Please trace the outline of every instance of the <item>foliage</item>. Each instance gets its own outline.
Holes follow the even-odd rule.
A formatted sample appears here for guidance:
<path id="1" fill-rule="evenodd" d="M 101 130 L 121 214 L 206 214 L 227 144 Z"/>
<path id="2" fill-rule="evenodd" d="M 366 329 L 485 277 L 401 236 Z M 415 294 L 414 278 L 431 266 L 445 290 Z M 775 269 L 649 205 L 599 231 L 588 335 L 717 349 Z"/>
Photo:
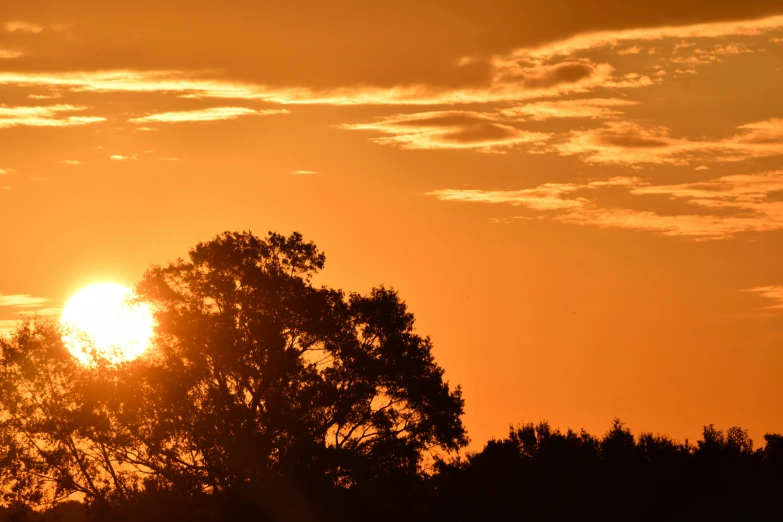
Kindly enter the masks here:
<path id="1" fill-rule="evenodd" d="M 121 497 L 136 486 L 139 478 L 118 461 L 114 447 L 120 440 L 113 434 L 111 419 L 101 398 L 103 378 L 99 370 L 89 371 L 79 366 L 63 346 L 60 331 L 53 325 L 25 322 L 10 341 L 0 339 L 0 456 L 0 480 L 5 501 L 22 501 L 37 504 L 51 504 L 75 494 L 96 501 L 105 502 L 114 497 Z"/>
<path id="2" fill-rule="evenodd" d="M 302 517 L 327 508 L 348 491 L 370 491 L 381 485 L 410 486 L 419 480 L 431 455 L 449 454 L 468 443 L 461 419 L 463 405 L 460 388 L 450 389 L 432 355 L 430 340 L 415 333 L 413 317 L 395 291 L 378 287 L 365 296 L 312 285 L 312 277 L 324 266 L 325 256 L 296 233 L 288 237 L 271 233 L 263 239 L 248 233 L 226 233 L 191 250 L 188 259 L 148 270 L 137 291 L 156 311 L 158 335 L 148 357 L 117 366 L 97 359 L 98 369 L 79 368 L 67 354 L 54 326 L 28 324 L 10 341 L 3 342 L 2 381 L 3 435 L 10 445 L 3 457 L 8 466 L 2 477 L 11 498 L 33 502 L 52 501 L 77 492 L 96 505 L 131 502 L 141 494 L 188 500 L 189 505 L 223 499 L 224 504 L 272 516 Z"/>
<path id="3" fill-rule="evenodd" d="M 710 425 L 704 428 L 702 439 L 695 445 L 677 443 L 664 436 L 643 433 L 635 437 L 618 419 L 601 439 L 583 432 L 553 430 L 547 423 L 525 424 L 512 429 L 504 440 L 490 440 L 481 452 L 469 455 L 467 459 L 441 465 L 438 475 L 432 477 L 434 519 L 456 521 L 495 520 L 570 520 L 576 518 L 613 521 L 745 520 L 774 520 L 783 515 L 778 496 L 783 487 L 780 435 L 766 435 L 766 448 L 754 450 L 747 432 L 739 428 L 731 428 L 724 433 Z"/>

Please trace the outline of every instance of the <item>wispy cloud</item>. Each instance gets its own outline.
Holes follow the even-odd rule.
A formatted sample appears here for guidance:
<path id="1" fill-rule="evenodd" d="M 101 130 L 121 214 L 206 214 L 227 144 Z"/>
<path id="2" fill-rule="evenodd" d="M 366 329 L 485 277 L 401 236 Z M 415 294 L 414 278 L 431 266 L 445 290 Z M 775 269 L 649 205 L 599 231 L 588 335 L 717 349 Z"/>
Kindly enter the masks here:
<path id="1" fill-rule="evenodd" d="M 12 294 L 10 295 L 0 295 L 0 307 L 9 307 L 30 309 L 31 308 L 40 308 L 50 301 L 50 299 L 32 296 L 25 294 Z"/>
<path id="2" fill-rule="evenodd" d="M 634 55 L 639 54 L 642 52 L 642 48 L 638 46 L 630 46 L 632 47 L 625 48 L 618 51 L 617 54 L 622 56 L 627 55 Z"/>
<path id="3" fill-rule="evenodd" d="M 12 59 L 17 58 L 23 56 L 23 53 L 20 51 L 5 49 L 0 48 L 0 59 Z"/>
<path id="4" fill-rule="evenodd" d="M 494 114 L 468 111 L 434 111 L 412 114 L 398 114 L 372 123 L 346 124 L 339 126 L 344 129 L 380 132 L 386 136 L 371 139 L 376 143 L 394 145 L 407 149 L 471 149 L 487 152 L 501 152 L 505 149 L 522 144 L 537 144 L 546 141 L 551 136 L 546 133 L 521 130 L 507 123 Z"/>
<path id="5" fill-rule="evenodd" d="M 0 336 L 7 336 L 13 333 L 19 325 L 20 320 L 16 319 L 5 319 L 0 321 Z"/>
<path id="6" fill-rule="evenodd" d="M 667 62 L 684 66 L 690 66 L 710 64 L 722 61 L 727 56 L 745 54 L 756 52 L 755 49 L 741 43 L 735 43 L 733 44 L 715 44 L 710 47 L 696 47 L 688 46 L 686 52 L 680 53 L 676 45 L 673 52 L 676 55 L 666 59 Z"/>
<path id="7" fill-rule="evenodd" d="M 46 94 L 36 94 L 34 93 L 26 95 L 28 99 L 44 100 L 47 99 L 57 99 L 62 97 L 62 94 L 58 92 L 53 92 Z"/>
<path id="8" fill-rule="evenodd" d="M 68 113 L 86 110 L 84 106 L 62 105 L 40 106 L 12 106 L 0 105 L 0 129 L 23 126 L 40 127 L 57 127 L 76 126 L 105 121 L 103 117 L 64 115 Z"/>
<path id="9" fill-rule="evenodd" d="M 598 86 L 608 85 L 612 81 L 613 66 L 603 63 L 594 63 L 585 59 L 551 65 L 547 64 L 507 67 L 497 73 L 492 83 L 465 88 L 446 88 L 424 84 L 402 85 L 393 87 L 349 86 L 326 89 L 315 89 L 308 87 L 275 87 L 250 83 L 219 80 L 197 75 L 191 72 L 173 70 L 167 71 L 87 71 L 52 73 L 6 72 L 0 73 L 0 85 L 28 86 L 39 89 L 47 88 L 64 89 L 79 92 L 169 92 L 188 98 L 255 100 L 292 105 L 310 104 L 329 105 L 430 105 L 505 102 L 587 91 Z M 631 82 L 613 84 L 617 87 L 632 87 Z"/>
<path id="10" fill-rule="evenodd" d="M 712 45 L 707 40 L 731 37 L 743 38 L 764 35 L 783 28 L 783 16 L 772 16 L 758 19 L 584 33 L 538 46 L 521 48 L 485 59 L 490 70 L 489 81 L 477 85 L 455 88 L 416 83 L 385 87 L 366 85 L 351 85 L 319 89 L 306 86 L 274 86 L 247 82 L 218 79 L 206 72 L 171 70 L 142 71 L 122 70 L 51 72 L 0 72 L 0 84 L 97 92 L 168 92 L 191 98 L 255 100 L 284 104 L 371 105 L 451 105 L 477 103 L 505 103 L 590 92 L 600 88 L 630 89 L 653 85 L 657 80 L 647 75 L 635 73 L 618 74 L 613 65 L 604 62 L 618 55 L 639 54 L 656 57 L 644 46 L 650 42 L 687 40 L 702 44 L 676 57 L 685 62 L 700 63 L 715 61 L 719 56 L 749 51 L 741 44 L 718 42 Z M 40 30 L 41 26 L 24 22 L 15 22 L 14 30 Z M 611 55 L 600 61 L 586 53 L 606 49 L 612 50 Z M 456 61 L 461 64 L 472 63 L 475 58 L 465 58 Z M 15 51 L 7 51 L 7 57 L 19 56 Z"/>
<path id="11" fill-rule="evenodd" d="M 316 175 L 320 173 L 318 171 L 306 170 L 298 170 L 290 172 L 291 175 Z"/>
<path id="12" fill-rule="evenodd" d="M 13 310 L 12 314 L 20 316 L 49 316 L 61 313 L 61 308 L 49 306 L 53 300 L 47 298 L 37 297 L 27 294 L 0 294 L 0 308 L 9 308 Z M 20 323 L 21 319 L 2 319 L 0 322 L 0 335 L 7 335 L 13 333 Z"/>
<path id="13" fill-rule="evenodd" d="M 638 105 L 636 101 L 614 98 L 591 98 L 587 99 L 578 99 L 536 102 L 504 109 L 499 112 L 510 118 L 528 118 L 534 120 L 544 120 L 556 118 L 573 118 L 606 119 L 617 117 L 623 114 L 621 108 Z"/>
<path id="14" fill-rule="evenodd" d="M 644 195 L 654 194 L 670 196 L 670 198 L 684 200 L 692 204 L 712 208 L 718 208 L 727 207 L 753 209 L 767 201 L 770 194 L 776 192 L 783 191 L 783 171 L 772 171 L 761 173 L 725 176 L 715 179 L 692 183 L 636 187 L 631 190 L 631 194 Z"/>
<path id="15" fill-rule="evenodd" d="M 46 316 L 54 316 L 62 314 L 62 308 L 58 307 L 49 307 L 45 308 L 41 308 L 33 310 L 24 310 L 16 313 L 28 317 L 33 316 L 39 316 L 37 317 Z"/>
<path id="16" fill-rule="evenodd" d="M 779 309 L 783 310 L 783 286 L 763 286 L 749 289 L 745 291 L 756 293 L 774 302 L 769 307 L 765 307 L 769 309 Z"/>
<path id="17" fill-rule="evenodd" d="M 572 55 L 578 52 L 617 46 L 624 43 L 657 41 L 667 39 L 703 39 L 733 36 L 756 36 L 783 28 L 783 14 L 750 20 L 726 21 L 674 26 L 665 26 L 608 31 L 600 31 L 584 33 L 536 47 L 521 48 L 510 53 L 509 60 L 529 59 L 545 60 L 560 56 Z"/>
<path id="18" fill-rule="evenodd" d="M 79 160 L 74 159 L 71 159 L 67 160 L 61 160 L 60 163 L 67 165 L 80 165 L 83 163 Z"/>
<path id="19" fill-rule="evenodd" d="M 28 22 L 16 20 L 17 21 L 11 21 L 4 24 L 4 27 L 7 32 L 14 33 L 18 32 L 21 33 L 29 33 L 36 34 L 42 32 L 45 28 L 41 25 Z"/>
<path id="20" fill-rule="evenodd" d="M 609 187 L 633 187 L 644 183 L 640 178 L 632 177 L 616 177 L 604 180 L 596 180 L 581 184 L 575 183 L 547 183 L 530 189 L 514 190 L 492 190 L 448 189 L 431 191 L 425 194 L 446 201 L 455 201 L 477 203 L 504 203 L 516 206 L 523 206 L 533 210 L 561 210 L 581 207 L 589 202 L 586 198 L 573 195 L 577 192 Z"/>
<path id="21" fill-rule="evenodd" d="M 0 175 L 5 175 L 13 171 L 13 169 L 0 167 Z"/>
<path id="22" fill-rule="evenodd" d="M 693 214 L 682 214 L 670 215 L 651 211 L 626 208 L 607 208 L 591 203 L 554 219 L 561 222 L 588 226 L 595 226 L 603 228 L 616 228 L 654 232 L 668 236 L 677 236 L 699 240 L 724 239 L 742 232 L 763 232 L 783 228 L 783 223 L 780 219 L 770 222 L 763 216 L 724 216 Z"/>
<path id="23" fill-rule="evenodd" d="M 673 137 L 670 130 L 663 126 L 645 126 L 629 121 L 611 121 L 598 128 L 572 131 L 566 141 L 555 146 L 561 155 L 580 155 L 587 163 L 650 164 L 686 164 L 697 160 L 701 163 L 708 161 L 736 161 L 751 158 L 783 155 L 783 119 L 771 119 L 739 126 L 737 133 L 726 138 L 697 140 Z"/>
<path id="24" fill-rule="evenodd" d="M 776 201 L 772 195 L 783 191 L 783 170 L 753 174 L 726 176 L 702 182 L 673 185 L 652 185 L 636 177 L 619 177 L 581 183 L 549 183 L 523 190 L 479 190 L 447 189 L 432 191 L 427 194 L 442 200 L 475 203 L 502 203 L 526 208 L 533 211 L 550 211 L 544 217 L 561 222 L 583 225 L 651 231 L 665 235 L 686 237 L 699 240 L 725 238 L 744 232 L 760 232 L 783 230 L 783 201 Z M 693 212 L 665 213 L 629 207 L 602 206 L 593 195 L 598 189 L 621 188 L 631 197 L 663 195 L 694 207 Z"/>
<path id="25" fill-rule="evenodd" d="M 135 160 L 137 159 L 137 155 L 128 156 L 116 154 L 110 156 L 110 161 L 124 161 Z"/>
<path id="26" fill-rule="evenodd" d="M 186 111 L 180 111 L 152 114 L 142 117 L 130 119 L 129 121 L 135 123 L 166 122 L 201 122 L 225 120 L 232 120 L 244 116 L 249 116 L 254 115 L 258 116 L 269 115 L 290 114 L 290 111 L 286 109 L 271 109 L 259 110 L 243 107 L 214 107 L 205 109 Z"/>

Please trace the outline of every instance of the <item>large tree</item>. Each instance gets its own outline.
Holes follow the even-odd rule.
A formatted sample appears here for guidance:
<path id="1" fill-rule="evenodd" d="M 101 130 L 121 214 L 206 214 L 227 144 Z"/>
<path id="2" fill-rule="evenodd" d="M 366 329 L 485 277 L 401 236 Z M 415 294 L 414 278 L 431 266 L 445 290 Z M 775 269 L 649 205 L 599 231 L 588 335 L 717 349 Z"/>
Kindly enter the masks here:
<path id="1" fill-rule="evenodd" d="M 149 269 L 136 292 L 155 309 L 157 336 L 146 356 L 131 363 L 92 369 L 76 368 L 55 338 L 34 354 L 46 361 L 33 361 L 30 376 L 15 363 L 24 337 L 5 343 L 4 371 L 15 371 L 15 385 L 3 387 L 2 409 L 18 411 L 17 404 L 54 396 L 75 412 L 65 432 L 79 435 L 79 440 L 57 442 L 62 458 L 54 464 L 84 481 L 55 480 L 59 493 L 78 491 L 97 499 L 128 499 L 142 491 L 230 501 L 223 505 L 259 510 L 301 519 L 346 498 L 374 498 L 371 492 L 385 491 L 387 500 L 393 486 L 411 491 L 434 457 L 462 448 L 468 441 L 461 420 L 464 406 L 459 387 L 451 390 L 434 358 L 430 340 L 415 333 L 413 317 L 395 291 L 378 287 L 365 296 L 313 285 L 312 278 L 324 266 L 325 256 L 297 233 L 287 237 L 272 233 L 262 239 L 250 233 L 226 233 L 192 248 L 187 259 Z M 34 441 L 50 438 L 55 430 L 45 419 L 65 415 L 59 410 L 43 409 L 36 414 L 43 424 L 26 441 L 17 433 L 26 452 L 36 452 Z M 49 391 L 37 373 L 54 363 L 62 390 Z M 22 392 L 30 378 L 37 387 L 31 397 Z M 35 490 L 36 479 L 32 478 L 22 486 Z M 29 469 L 28 477 L 35 477 L 41 469 Z M 17 430 L 25 424 L 9 418 Z M 81 463 L 93 465 L 79 474 Z M 52 460 L 40 453 L 40 464 Z"/>

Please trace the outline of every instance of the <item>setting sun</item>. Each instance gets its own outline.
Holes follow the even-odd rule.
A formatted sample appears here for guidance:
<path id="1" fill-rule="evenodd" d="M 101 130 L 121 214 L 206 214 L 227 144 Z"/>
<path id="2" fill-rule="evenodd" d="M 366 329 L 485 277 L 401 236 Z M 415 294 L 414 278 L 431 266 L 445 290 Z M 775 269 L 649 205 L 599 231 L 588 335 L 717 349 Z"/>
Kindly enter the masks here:
<path id="1" fill-rule="evenodd" d="M 147 349 L 152 334 L 153 320 L 149 305 L 142 303 L 130 304 L 129 299 L 134 295 L 130 289 L 122 285 L 114 283 L 98 283 L 86 287 L 79 291 L 66 303 L 61 318 L 61 323 L 66 330 L 64 341 L 71 354 L 84 364 L 90 364 L 93 359 L 91 352 L 94 348 L 96 355 L 115 363 L 133 360 Z"/>

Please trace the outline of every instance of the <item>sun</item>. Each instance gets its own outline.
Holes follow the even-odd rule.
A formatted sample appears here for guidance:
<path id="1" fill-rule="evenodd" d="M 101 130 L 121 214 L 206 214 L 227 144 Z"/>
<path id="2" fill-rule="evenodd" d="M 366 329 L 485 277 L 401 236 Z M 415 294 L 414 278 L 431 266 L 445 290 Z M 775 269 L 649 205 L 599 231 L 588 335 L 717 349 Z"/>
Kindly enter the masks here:
<path id="1" fill-rule="evenodd" d="M 113 363 L 118 363 L 135 359 L 148 348 L 153 332 L 154 323 L 150 307 L 145 303 L 130 303 L 129 299 L 134 295 L 131 289 L 117 283 L 98 283 L 86 287 L 77 292 L 67 303 L 63 310 L 60 322 L 64 329 L 63 340 L 70 353 L 83 364 L 94 364 L 94 354 Z"/>

